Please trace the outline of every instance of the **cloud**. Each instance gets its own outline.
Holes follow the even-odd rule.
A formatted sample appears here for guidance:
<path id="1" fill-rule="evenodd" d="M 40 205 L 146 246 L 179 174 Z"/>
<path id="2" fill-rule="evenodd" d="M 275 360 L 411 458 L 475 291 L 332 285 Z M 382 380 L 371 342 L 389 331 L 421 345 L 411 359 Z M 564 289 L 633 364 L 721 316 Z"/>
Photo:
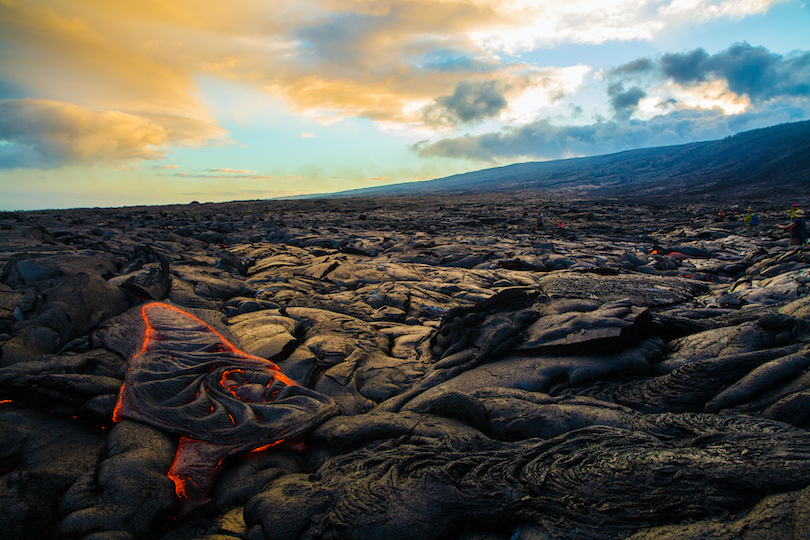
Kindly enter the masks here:
<path id="1" fill-rule="evenodd" d="M 796 51 L 784 56 L 771 52 L 763 47 L 757 47 L 744 42 L 734 44 L 724 50 L 712 55 L 700 48 L 680 53 L 666 53 L 655 59 L 643 58 L 604 72 L 607 98 L 617 120 L 626 120 L 632 116 L 647 117 L 670 108 L 688 107 L 721 108 L 728 114 L 739 114 L 754 105 L 770 101 L 801 102 L 803 107 L 810 108 L 810 52 Z"/>
<path id="2" fill-rule="evenodd" d="M 638 87 L 635 86 L 625 91 L 623 85 L 617 82 L 609 85 L 607 93 L 608 93 L 610 104 L 614 111 L 617 118 L 626 121 L 638 106 L 640 101 L 646 96 L 646 93 Z"/>
<path id="3" fill-rule="evenodd" d="M 435 142 L 423 141 L 410 147 L 421 156 L 438 156 L 496 163 L 506 160 L 529 159 L 553 159 L 609 153 L 635 148 L 684 143 L 721 138 L 744 130 L 806 119 L 810 114 L 810 52 L 798 51 L 784 56 L 744 43 L 737 43 L 712 56 L 702 49 L 681 53 L 665 54 L 656 59 L 641 58 L 604 72 L 607 99 L 613 113 L 613 119 L 601 119 L 586 125 L 558 125 L 547 119 L 533 121 L 520 126 L 510 126 L 496 132 L 442 139 Z"/>
<path id="4" fill-rule="evenodd" d="M 167 165 L 157 165 L 149 166 L 148 169 L 151 170 L 171 170 L 179 168 L 179 165 L 173 164 L 169 164 Z"/>
<path id="5" fill-rule="evenodd" d="M 715 78 L 723 79 L 727 82 L 729 89 L 739 95 L 746 95 L 755 100 L 764 100 L 787 96 L 810 96 L 810 52 L 798 51 L 786 56 L 773 53 L 762 47 L 755 47 L 744 42 L 733 45 L 727 49 L 711 56 L 701 48 L 685 53 L 666 54 L 661 57 L 660 68 L 664 76 L 681 85 L 691 85 Z"/>
<path id="6" fill-rule="evenodd" d="M 806 117 L 807 111 L 802 108 L 781 103 L 772 103 L 760 110 L 734 115 L 726 115 L 722 109 L 681 108 L 667 114 L 659 114 L 646 121 L 632 120 L 628 122 L 602 121 L 586 125 L 563 126 L 552 124 L 547 118 L 519 127 L 507 127 L 498 132 L 443 139 L 433 143 L 423 141 L 410 147 L 421 156 L 438 156 L 494 163 L 502 161 L 555 159 L 612 153 L 640 147 L 652 147 L 718 139 L 742 131 L 764 127 L 778 123 L 796 121 Z"/>
<path id="7" fill-rule="evenodd" d="M 699 48 L 687 53 L 678 54 L 674 53 L 665 54 L 661 57 L 660 64 L 660 68 L 664 75 L 679 84 L 688 84 L 703 81 L 705 76 L 704 69 L 701 67 L 709 56 L 705 50 Z"/>
<path id="8" fill-rule="evenodd" d="M 203 0 L 197 13 L 191 6 L 150 4 L 149 9 L 131 8 L 120 2 L 106 3 L 103 9 L 98 9 L 93 0 L 49 0 L 33 3 L 8 0 L 0 4 L 0 44 L 3 48 L 3 60 L 0 64 L 0 79 L 13 82 L 4 84 L 2 97 L 20 99 L 20 89 L 25 89 L 26 95 L 36 95 L 54 102 L 69 103 L 81 108 L 139 117 L 161 128 L 166 134 L 165 142 L 169 145 L 200 145 L 223 140 L 228 132 L 217 125 L 197 98 L 192 76 L 198 69 L 189 51 L 195 49 L 193 56 L 207 54 L 207 50 L 166 33 L 147 46 L 143 37 L 159 35 L 163 29 L 148 28 L 152 18 L 181 23 L 186 29 L 182 32 L 188 39 L 193 25 L 205 26 L 200 19 L 227 11 L 216 7 L 214 2 Z M 111 132 L 110 138 L 117 141 L 119 135 Z M 37 146 L 47 146 L 47 141 Z"/>
<path id="9" fill-rule="evenodd" d="M 270 70 L 267 59 L 251 60 L 240 69 L 251 69 L 261 77 L 263 85 L 284 96 L 296 110 L 333 110 L 344 116 L 360 116 L 377 121 L 438 126 L 469 124 L 497 116 L 511 100 L 505 90 L 525 88 L 526 74 L 538 68 L 502 55 L 535 49 L 538 44 L 551 45 L 562 42 L 599 43 L 610 40 L 648 38 L 659 23 L 636 19 L 640 12 L 636 0 L 620 0 L 607 4 L 596 0 L 558 1 L 530 3 L 520 0 L 454 0 L 443 2 L 384 0 L 372 2 L 362 0 L 350 3 L 332 2 L 333 11 L 316 14 L 302 24 L 292 24 L 290 47 L 283 61 Z M 408 114 L 412 110 L 422 111 L 421 115 Z"/>
<path id="10" fill-rule="evenodd" d="M 215 173 L 219 173 L 227 175 L 236 174 L 256 174 L 256 172 L 251 170 L 243 169 L 218 168 L 217 168 L 210 168 L 205 170 L 205 172 Z"/>
<path id="11" fill-rule="evenodd" d="M 617 76 L 629 76 L 649 73 L 655 66 L 654 62 L 648 58 L 639 58 L 623 65 L 617 67 L 611 70 L 611 75 Z"/>
<path id="12" fill-rule="evenodd" d="M 21 99 L 17 100 L 0 100 L 0 168 L 28 167 L 33 168 L 51 168 L 69 164 L 85 164 L 127 162 L 142 160 L 156 160 L 165 158 L 165 145 L 169 139 L 169 134 L 164 128 L 145 118 L 115 111 L 93 111 L 70 104 L 38 99 Z"/>
<path id="13" fill-rule="evenodd" d="M 302 137 L 300 138 L 316 138 L 316 134 L 309 132 L 302 132 L 300 136 Z"/>
<path id="14" fill-rule="evenodd" d="M 512 54 L 563 43 L 589 43 L 649 39 L 669 24 L 680 24 L 719 3 L 714 0 L 689 0 L 699 11 L 685 11 L 676 17 L 654 11 L 654 4 L 632 0 L 609 2 L 587 0 L 528 2 L 521 0 L 452 0 L 441 2 L 386 0 L 329 3 L 330 10 L 315 14 L 306 21 L 292 21 L 286 57 L 271 70 L 251 60 L 241 68 L 249 67 L 264 78 L 264 84 L 285 97 L 296 110 L 337 111 L 340 116 L 360 116 L 377 121 L 440 127 L 470 125 L 503 112 L 516 100 L 518 90 L 528 88 L 522 80 L 527 71 L 538 68 L 503 57 L 503 53 Z M 648 72 L 655 64 L 648 58 L 625 66 L 626 74 Z M 765 12 L 776 0 L 747 0 L 751 14 Z M 731 16 L 730 2 L 726 2 L 716 16 Z M 421 111 L 420 117 L 408 113 L 414 110 Z M 429 8 L 432 17 L 423 16 Z"/>
<path id="15" fill-rule="evenodd" d="M 723 0 L 719 1 L 679 0 L 674 0 L 669 4 L 659 8 L 658 13 L 664 17 L 684 18 L 702 21 L 720 18 L 740 19 L 746 16 L 765 12 L 772 5 L 780 0 Z"/>
<path id="16" fill-rule="evenodd" d="M 465 80 L 459 82 L 452 95 L 445 95 L 437 97 L 434 103 L 423 109 L 423 117 L 425 122 L 430 125 L 439 125 L 446 123 L 453 125 L 461 123 L 466 124 L 480 122 L 487 118 L 496 116 L 507 107 L 507 101 L 503 94 L 498 81 L 484 81 L 478 82 Z"/>
<path id="17" fill-rule="evenodd" d="M 564 43 L 597 43 L 650 39 L 668 26 L 696 19 L 743 16 L 767 11 L 777 0 L 679 0 L 650 2 L 635 0 L 552 0 L 541 2 L 522 0 L 350 0 L 268 2 L 246 1 L 227 4 L 214 0 L 182 0 L 140 3 L 106 2 L 101 9 L 98 0 L 6 0 L 0 3 L 0 43 L 3 47 L 0 80 L 11 82 L 0 88 L 7 98 L 20 98 L 19 87 L 33 95 L 90 109 L 116 111 L 148 120 L 166 132 L 165 147 L 221 142 L 228 135 L 206 108 L 195 82 L 205 74 L 253 86 L 283 99 L 292 111 L 326 123 L 354 116 L 414 128 L 472 124 L 509 113 L 524 122 L 535 119 L 509 110 L 526 94 L 525 102 L 565 93 L 551 91 L 561 85 L 562 74 L 549 75 L 548 91 L 538 68 L 508 55 Z M 616 96 L 617 111 L 629 111 L 633 100 L 643 86 L 628 83 Z M 622 76 L 647 74 L 645 60 L 626 66 Z M 729 87 L 745 78 L 728 71 Z"/>
<path id="18" fill-rule="evenodd" d="M 44 0 L 36 3 L 4 2 L 0 33 L 5 41 L 16 44 L 4 60 L 8 73 L 44 89 L 48 73 L 58 73 L 64 84 L 61 91 L 71 94 L 50 97 L 86 106 L 79 98 L 88 93 L 94 106 L 122 110 L 150 118 L 145 112 L 169 107 L 199 119 L 210 120 L 195 94 L 194 77 L 202 71 L 247 82 L 284 96 L 295 109 L 329 109 L 349 115 L 382 115 L 395 119 L 409 101 L 436 97 L 474 74 L 499 72 L 506 64 L 499 55 L 563 43 L 592 43 L 649 38 L 671 21 L 671 14 L 657 13 L 638 0 L 557 0 L 542 2 L 519 0 L 374 0 L 319 2 L 300 0 L 278 3 L 244 1 L 225 7 L 212 0 L 152 2 L 144 6 L 116 2 L 98 10 L 97 0 Z M 683 9 L 683 0 L 670 2 L 669 10 L 680 13 L 678 20 L 707 11 L 732 14 L 734 1 L 687 0 L 692 10 Z M 763 13 L 775 0 L 743 0 L 748 13 Z"/>
<path id="19" fill-rule="evenodd" d="M 194 173 L 184 172 L 175 173 L 173 176 L 181 178 L 219 179 L 238 179 L 261 180 L 271 180 L 276 178 L 271 175 L 266 175 L 260 174 L 255 171 L 244 169 L 216 168 L 205 169 L 203 172 Z"/>

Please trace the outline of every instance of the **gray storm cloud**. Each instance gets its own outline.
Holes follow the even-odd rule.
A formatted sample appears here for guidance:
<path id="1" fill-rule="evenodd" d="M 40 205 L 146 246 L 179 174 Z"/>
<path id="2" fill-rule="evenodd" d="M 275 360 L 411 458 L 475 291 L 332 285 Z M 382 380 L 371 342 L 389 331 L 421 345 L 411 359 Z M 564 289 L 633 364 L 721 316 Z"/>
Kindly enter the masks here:
<path id="1" fill-rule="evenodd" d="M 717 78 L 724 79 L 731 91 L 739 95 L 745 95 L 754 100 L 765 100 L 788 96 L 810 97 L 810 52 L 796 52 L 786 56 L 773 53 L 762 47 L 756 47 L 744 42 L 735 44 L 725 50 L 713 55 L 700 48 L 686 53 L 665 54 L 661 58 L 659 64 L 662 74 L 677 84 L 690 85 Z"/>
<path id="2" fill-rule="evenodd" d="M 614 75 L 635 75 L 648 73 L 654 69 L 655 65 L 653 61 L 648 58 L 640 58 L 613 69 L 611 72 Z"/>
<path id="3" fill-rule="evenodd" d="M 608 88 L 608 93 L 610 104 L 617 118 L 621 120 L 627 120 L 636 109 L 639 103 L 647 94 L 635 85 L 626 91 L 621 83 L 611 83 Z"/>
<path id="4" fill-rule="evenodd" d="M 489 117 L 497 116 L 507 105 L 507 101 L 502 92 L 501 85 L 496 81 L 475 82 L 467 81 L 460 81 L 456 87 L 452 95 L 439 96 L 435 101 L 423 111 L 425 122 L 431 125 L 435 125 L 443 123 L 458 124 L 466 124 L 479 122 Z"/>

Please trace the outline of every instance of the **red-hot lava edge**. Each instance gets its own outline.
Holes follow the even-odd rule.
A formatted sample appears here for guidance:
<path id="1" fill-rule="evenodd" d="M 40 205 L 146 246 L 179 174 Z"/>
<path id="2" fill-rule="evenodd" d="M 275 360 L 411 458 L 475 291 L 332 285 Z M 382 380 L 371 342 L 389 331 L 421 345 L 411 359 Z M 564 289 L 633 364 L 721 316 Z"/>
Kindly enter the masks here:
<path id="1" fill-rule="evenodd" d="M 226 457 L 241 445 L 220 445 L 188 437 L 181 437 L 173 463 L 167 474 L 175 485 L 175 490 L 182 503 L 181 514 L 209 501 L 208 495 Z M 274 379 L 289 386 L 300 386 L 297 382 L 284 375 L 276 364 L 266 359 L 252 355 L 240 350 L 209 325 L 197 317 L 176 307 L 156 302 L 141 306 L 141 316 L 145 325 L 144 339 L 141 349 L 130 361 L 151 350 L 163 339 L 157 329 L 151 324 L 150 319 L 159 315 L 162 310 L 172 310 L 192 320 L 216 336 L 218 343 L 208 352 L 212 354 L 227 353 L 236 357 L 260 362 L 263 367 L 272 374 Z M 238 368 L 225 370 L 219 382 L 222 388 L 239 400 L 249 402 L 249 398 L 244 398 L 235 390 L 246 381 L 239 375 L 244 371 Z M 300 438 L 287 440 L 282 440 L 255 448 L 250 452 L 260 452 L 272 449 L 285 449 L 303 453 L 307 448 Z M 126 382 L 121 388 L 112 418 L 115 423 L 124 419 L 125 412 L 130 405 L 127 395 L 127 387 Z M 193 475 L 187 473 L 194 470 L 205 473 Z M 231 422 L 235 425 L 235 420 L 231 416 Z"/>

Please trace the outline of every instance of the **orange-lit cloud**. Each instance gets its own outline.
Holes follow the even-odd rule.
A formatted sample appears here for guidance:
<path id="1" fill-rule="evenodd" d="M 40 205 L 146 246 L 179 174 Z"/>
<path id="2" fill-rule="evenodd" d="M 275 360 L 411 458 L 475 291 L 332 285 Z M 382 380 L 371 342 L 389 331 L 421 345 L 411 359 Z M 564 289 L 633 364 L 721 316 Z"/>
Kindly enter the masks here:
<path id="1" fill-rule="evenodd" d="M 194 95 L 195 88 L 191 81 L 194 69 L 183 56 L 182 49 L 193 48 L 196 54 L 204 54 L 195 43 L 183 43 L 176 38 L 166 42 L 165 36 L 157 39 L 158 47 L 149 36 L 156 33 L 143 26 L 145 21 L 136 14 L 117 9 L 122 2 L 62 1 L 29 1 L 1 0 L 0 5 L 0 42 L 11 44 L 0 65 L 0 78 L 33 90 L 32 94 L 63 104 L 61 115 L 51 120 L 52 124 L 62 121 L 66 115 L 76 118 L 80 109 L 96 111 L 101 115 L 91 122 L 91 128 L 101 128 L 100 118 L 105 118 L 107 127 L 120 126 L 132 116 L 140 118 L 163 133 L 161 142 L 155 132 L 150 135 L 150 144 L 197 145 L 223 140 L 227 134 L 210 116 Z M 46 122 L 42 116 L 58 108 L 18 108 L 20 113 L 33 112 L 32 124 Z M 121 137 L 114 130 L 110 135 L 114 142 Z M 84 151 L 75 144 L 71 153 Z M 152 151 L 147 159 L 157 157 L 158 151 Z M 112 159 L 119 159 L 119 153 L 109 153 Z M 94 152 L 97 158 L 102 159 L 104 153 Z M 110 119 L 123 114 L 116 122 Z M 195 22 L 191 15 L 187 21 Z"/>
<path id="2" fill-rule="evenodd" d="M 32 166 L 47 168 L 73 163 L 93 164 L 99 162 L 129 162 L 141 160 L 155 160 L 165 158 L 163 148 L 170 136 L 166 129 L 147 119 L 133 115 L 114 111 L 94 111 L 68 104 L 46 100 L 23 99 L 19 100 L 0 100 L 0 141 L 4 142 L 0 155 L 0 167 L 5 168 Z"/>
<path id="3" fill-rule="evenodd" d="M 168 165 L 156 165 L 148 167 L 151 170 L 168 170 L 175 169 L 179 168 L 179 165 L 174 164 L 170 164 Z"/>
<path id="4" fill-rule="evenodd" d="M 422 130 L 439 134 L 486 119 L 524 123 L 535 121 L 539 104 L 547 104 L 578 89 L 590 67 L 536 66 L 509 55 L 563 43 L 589 43 L 649 39 L 668 24 L 722 17 L 733 18 L 764 12 L 778 0 L 487 0 L 293 0 L 287 2 L 191 0 L 125 2 L 121 0 L 0 0 L 0 44 L 3 48 L 0 80 L 29 90 L 40 99 L 34 104 L 7 104 L 24 126 L 9 141 L 20 147 L 23 137 L 44 163 L 159 159 L 172 146 L 206 145 L 226 140 L 228 135 L 202 103 L 197 82 L 202 74 L 252 85 L 283 100 L 288 109 L 327 126 L 349 117 L 361 117 L 411 133 Z"/>

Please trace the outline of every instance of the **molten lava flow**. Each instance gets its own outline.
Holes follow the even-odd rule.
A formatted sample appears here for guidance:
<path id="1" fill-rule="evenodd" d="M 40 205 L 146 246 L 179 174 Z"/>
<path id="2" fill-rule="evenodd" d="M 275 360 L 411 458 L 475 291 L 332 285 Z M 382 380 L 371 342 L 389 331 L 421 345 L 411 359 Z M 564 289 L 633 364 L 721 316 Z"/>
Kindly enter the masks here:
<path id="1" fill-rule="evenodd" d="M 169 476 L 174 482 L 185 511 L 205 503 L 218 471 L 228 456 L 260 449 L 279 448 L 306 450 L 300 439 L 306 431 L 339 412 L 337 405 L 329 398 L 303 387 L 282 373 L 275 363 L 240 350 L 198 317 L 173 306 L 156 302 L 144 305 L 141 309 L 145 329 L 142 347 L 129 361 L 126 377 L 113 413 L 113 421 L 131 419 L 147 423 L 182 436 Z"/>
<path id="2" fill-rule="evenodd" d="M 217 475 L 220 471 L 225 457 L 235 449 L 234 445 L 215 445 L 202 441 L 181 437 L 174 461 L 167 475 L 175 484 L 175 490 L 182 503 L 181 513 L 184 513 L 209 501 L 208 495 L 213 487 Z"/>
<path id="3" fill-rule="evenodd" d="M 251 453 L 260 453 L 270 449 L 282 450 L 289 450 L 301 454 L 306 453 L 307 447 L 303 440 L 299 439 L 292 439 L 290 440 L 285 440 L 259 447 L 251 450 Z"/>

